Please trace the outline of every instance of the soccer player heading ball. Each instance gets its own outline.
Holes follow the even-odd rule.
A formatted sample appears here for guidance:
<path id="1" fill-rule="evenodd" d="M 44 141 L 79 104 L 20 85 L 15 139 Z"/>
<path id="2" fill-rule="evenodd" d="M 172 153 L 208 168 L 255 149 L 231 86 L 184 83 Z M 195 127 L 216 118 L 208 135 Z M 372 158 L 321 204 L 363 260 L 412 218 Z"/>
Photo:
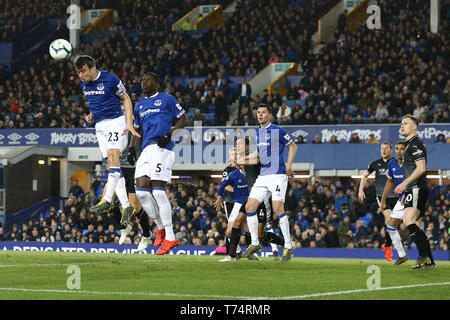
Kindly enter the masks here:
<path id="1" fill-rule="evenodd" d="M 95 60 L 91 57 L 86 55 L 81 55 L 75 61 L 75 66 L 79 76 L 82 89 L 87 100 L 90 112 L 85 118 L 88 123 L 95 124 L 96 134 L 98 142 L 103 158 L 107 159 L 107 163 L 109 168 L 109 174 L 103 197 L 98 204 L 90 208 L 90 212 L 103 212 L 111 208 L 114 193 L 116 193 L 122 206 L 122 215 L 121 224 L 126 224 L 135 213 L 129 202 L 125 186 L 125 180 L 121 171 L 120 164 L 120 154 L 127 144 L 127 133 L 128 129 L 134 136 L 140 136 L 135 130 L 132 123 L 132 103 L 121 80 L 114 74 L 96 68 Z"/>

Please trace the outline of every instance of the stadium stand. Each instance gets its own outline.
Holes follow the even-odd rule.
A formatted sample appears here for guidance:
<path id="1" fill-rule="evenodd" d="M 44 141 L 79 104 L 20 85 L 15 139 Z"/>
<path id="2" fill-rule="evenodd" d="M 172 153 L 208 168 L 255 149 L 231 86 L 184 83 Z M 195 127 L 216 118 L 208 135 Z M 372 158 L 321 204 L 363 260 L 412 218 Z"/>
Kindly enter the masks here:
<path id="1" fill-rule="evenodd" d="M 409 1 L 411 10 L 403 11 L 398 4 L 383 2 L 382 9 L 392 21 L 385 26 L 386 30 L 373 32 L 362 25 L 356 32 L 339 31 L 314 55 L 310 39 L 320 12 L 325 12 L 337 1 L 282 1 L 263 3 L 259 1 L 239 1 L 237 8 L 221 29 L 211 31 L 198 39 L 185 32 L 173 32 L 167 27 L 161 28 L 157 25 L 170 25 L 189 10 L 204 1 L 182 1 L 183 6 L 168 10 L 158 6 L 126 5 L 126 0 L 111 3 L 131 11 L 121 11 L 115 27 L 109 36 L 88 36 L 77 51 L 95 56 L 100 67 L 114 72 L 122 78 L 135 103 L 140 95 L 139 78 L 145 70 L 155 70 L 176 60 L 176 68 L 164 77 L 164 90 L 175 95 L 186 109 L 192 124 L 197 109 L 208 125 L 224 125 L 232 102 L 237 98 L 236 87 L 241 76 L 250 76 L 263 68 L 276 53 L 277 61 L 295 61 L 302 65 L 303 73 L 299 83 L 287 82 L 290 88 L 285 98 L 276 94 L 254 97 L 254 103 L 239 110 L 237 122 L 231 119 L 233 123 L 241 125 L 256 124 L 254 108 L 261 101 L 274 105 L 274 117 L 279 124 L 326 124 L 397 123 L 403 114 L 413 113 L 419 117 L 422 123 L 450 123 L 448 69 L 444 68 L 444 62 L 448 55 L 448 21 L 444 21 L 440 35 L 430 34 L 427 13 L 428 4 L 418 6 L 419 1 Z M 0 104 L 2 128 L 57 127 L 86 127 L 82 117 L 87 109 L 79 87 L 76 73 L 70 65 L 54 62 L 46 55 L 38 59 L 31 67 L 11 76 L 5 68 L 0 68 Z M 400 30 L 406 30 L 401 37 L 407 45 L 401 47 L 396 36 Z M 257 22 L 265 24 L 262 34 L 256 26 Z M 226 103 L 223 107 L 222 98 L 216 99 L 222 90 Z M 418 26 L 410 29 L 410 22 L 417 19 Z M 269 16 L 265 16 L 266 8 L 275 8 Z M 62 11 L 55 9 L 47 14 L 53 16 Z M 227 78 L 227 82 L 217 85 L 222 77 Z M 232 1 L 222 1 L 224 7 Z M 207 101 L 200 101 L 200 96 L 205 96 Z"/>
<path id="2" fill-rule="evenodd" d="M 141 1 L 118 0 L 107 2 L 114 8 L 122 8 L 111 32 L 106 35 L 95 34 L 83 37 L 77 52 L 93 55 L 101 67 L 117 74 L 124 82 L 134 103 L 140 96 L 140 77 L 144 71 L 159 70 L 163 78 L 163 90 L 176 96 L 187 112 L 190 122 L 201 120 L 210 125 L 224 125 L 231 102 L 237 98 L 236 87 L 242 77 L 251 77 L 271 62 L 296 61 L 301 67 L 302 75 L 293 79 L 285 98 L 276 93 L 255 97 L 239 111 L 238 119 L 229 119 L 236 126 L 256 125 L 255 108 L 261 101 L 274 106 L 274 118 L 281 125 L 315 125 L 383 123 L 398 123 L 402 115 L 412 112 L 423 123 L 450 123 L 449 92 L 450 88 L 449 71 L 445 64 L 449 60 L 448 19 L 443 19 L 441 32 L 437 35 L 430 33 L 428 18 L 429 4 L 418 0 L 407 1 L 408 9 L 404 11 L 401 3 L 393 1 L 381 1 L 382 13 L 387 20 L 380 31 L 369 30 L 363 25 L 355 31 L 340 29 L 314 54 L 311 37 L 317 28 L 317 21 L 321 14 L 336 4 L 336 0 L 298 1 L 260 1 L 254 0 L 238 1 L 237 9 L 221 28 L 202 35 L 171 31 L 169 26 L 194 7 L 207 1 L 166 1 L 154 1 L 148 6 Z M 289 186 L 288 209 L 294 239 L 299 247 L 323 247 L 378 248 L 384 236 L 383 222 L 376 210 L 375 197 L 372 184 L 366 190 L 368 202 L 365 206 L 357 200 L 357 183 L 344 180 L 340 181 L 322 180 L 313 184 L 297 181 Z M 46 54 L 15 74 L 0 65 L 0 128 L 75 128 L 87 126 L 82 117 L 88 112 L 87 103 L 81 92 L 75 70 L 71 64 L 56 62 Z M 15 226 L 6 232 L 0 227 L 0 241 L 77 242 L 117 242 L 120 228 L 110 212 L 100 216 L 87 214 L 87 207 L 98 200 L 98 195 L 89 193 L 80 199 L 69 199 L 63 211 L 51 210 L 38 220 Z M 223 212 L 215 212 L 211 204 L 216 200 L 217 184 L 172 183 L 167 189 L 173 210 L 175 231 L 182 244 L 219 245 L 226 228 L 226 219 Z M 66 8 L 50 5 L 44 0 L 18 13 L 18 2 L 8 2 L 0 18 L 0 42 L 11 41 L 33 26 L 32 18 L 64 17 Z M 430 201 L 424 221 L 433 250 L 449 250 L 450 192 L 449 187 Z M 138 243 L 141 231 L 136 227 L 130 235 L 129 243 Z M 407 231 L 401 230 L 405 247 L 411 246 Z M 443 17 L 449 17 L 448 0 L 441 10 Z M 83 8 L 90 8 L 91 2 L 81 1 Z M 233 1 L 217 1 L 225 6 Z"/>
<path id="3" fill-rule="evenodd" d="M 368 201 L 362 205 L 357 198 L 358 184 L 350 179 L 334 180 L 324 179 L 313 184 L 297 181 L 289 184 L 287 210 L 292 228 L 291 233 L 298 247 L 321 247 L 370 248 L 379 249 L 385 236 L 383 215 L 377 213 L 374 185 L 369 183 L 365 190 Z M 64 208 L 57 210 L 53 207 L 36 221 L 30 220 L 21 225 L 14 225 L 7 233 L 0 229 L 0 241 L 96 243 L 118 243 L 120 232 L 120 225 L 112 212 L 101 214 L 88 214 L 88 208 L 98 201 L 96 193 L 99 184 L 94 184 L 89 192 L 77 198 L 71 195 L 67 200 Z M 200 180 L 198 185 L 178 180 L 165 187 L 172 207 L 175 234 L 181 243 L 187 245 L 207 245 L 216 246 L 221 245 L 228 221 L 223 211 L 216 212 L 213 206 L 217 196 L 218 185 L 211 181 Z M 432 250 L 448 251 L 450 220 L 450 188 L 446 185 L 443 189 L 438 187 L 428 206 L 424 219 L 425 227 Z M 126 243 L 138 244 L 141 236 L 139 228 L 135 226 Z M 404 246 L 408 249 L 415 245 L 411 243 L 407 230 L 402 229 L 400 232 Z M 276 221 L 274 222 L 275 232 L 281 234 Z M 156 227 L 151 219 L 152 229 Z M 155 231 L 153 239 L 157 236 Z"/>

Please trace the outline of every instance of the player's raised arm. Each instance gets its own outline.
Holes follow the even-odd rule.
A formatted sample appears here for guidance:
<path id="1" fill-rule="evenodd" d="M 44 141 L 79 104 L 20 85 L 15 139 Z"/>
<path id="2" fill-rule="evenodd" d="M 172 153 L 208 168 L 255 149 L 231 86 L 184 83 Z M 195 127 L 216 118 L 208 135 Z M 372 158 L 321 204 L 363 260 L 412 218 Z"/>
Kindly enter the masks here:
<path id="1" fill-rule="evenodd" d="M 258 151 L 255 151 L 245 156 L 239 157 L 237 159 L 236 164 L 241 165 L 253 165 L 257 164 L 259 160 L 259 156 Z"/>

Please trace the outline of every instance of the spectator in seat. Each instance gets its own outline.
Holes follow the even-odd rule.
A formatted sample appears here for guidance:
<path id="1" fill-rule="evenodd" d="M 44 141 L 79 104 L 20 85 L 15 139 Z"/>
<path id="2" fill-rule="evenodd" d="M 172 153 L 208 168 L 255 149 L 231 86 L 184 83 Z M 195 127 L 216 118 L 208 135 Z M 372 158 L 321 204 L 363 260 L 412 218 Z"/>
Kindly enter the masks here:
<path id="1" fill-rule="evenodd" d="M 245 77 L 243 77 L 241 78 L 241 82 L 238 86 L 237 91 L 238 89 L 239 99 L 239 105 L 242 106 L 242 104 L 248 105 L 250 101 L 251 97 L 252 91 L 251 85 L 247 83 L 247 81 Z"/>
<path id="2" fill-rule="evenodd" d="M 73 184 L 69 191 L 69 195 L 73 195 L 74 196 L 77 198 L 81 196 L 84 192 L 83 188 L 80 185 L 79 187 L 78 181 L 79 180 L 75 179 L 73 180 Z"/>
<path id="3" fill-rule="evenodd" d="M 440 133 L 434 141 L 436 143 L 446 143 L 445 135 L 441 133 Z"/>
<path id="4" fill-rule="evenodd" d="M 350 218 L 349 216 L 344 216 L 343 220 L 339 223 L 338 231 L 339 239 L 339 243 L 341 247 L 347 247 L 351 238 L 353 235 L 353 233 L 351 229 Z"/>
<path id="5" fill-rule="evenodd" d="M 354 132 L 352 135 L 352 136 L 349 141 L 349 143 L 353 143 L 355 144 L 360 143 L 362 142 L 357 132 Z"/>
<path id="6" fill-rule="evenodd" d="M 380 142 L 380 141 L 376 139 L 374 134 L 372 132 L 369 136 L 369 139 L 365 142 L 368 144 L 379 144 Z"/>

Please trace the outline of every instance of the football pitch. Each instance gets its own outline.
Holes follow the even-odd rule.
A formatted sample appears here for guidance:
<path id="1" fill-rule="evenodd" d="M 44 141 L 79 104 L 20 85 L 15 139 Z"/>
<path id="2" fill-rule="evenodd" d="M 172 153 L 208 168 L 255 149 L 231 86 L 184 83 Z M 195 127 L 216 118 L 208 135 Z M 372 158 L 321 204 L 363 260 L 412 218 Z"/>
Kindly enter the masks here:
<path id="1" fill-rule="evenodd" d="M 242 259 L 237 262 L 217 262 L 224 256 L 197 256 L 175 255 L 160 256 L 144 254 L 116 254 L 0 251 L 0 300 L 22 300 L 60 300 L 137 299 L 160 300 L 324 300 L 416 300 L 450 300 L 450 261 L 436 261 L 438 268 L 434 270 L 427 269 L 411 270 L 414 261 L 409 261 L 397 267 L 384 260 L 323 258 L 294 258 L 286 264 L 271 258 L 261 258 L 260 262 Z"/>

